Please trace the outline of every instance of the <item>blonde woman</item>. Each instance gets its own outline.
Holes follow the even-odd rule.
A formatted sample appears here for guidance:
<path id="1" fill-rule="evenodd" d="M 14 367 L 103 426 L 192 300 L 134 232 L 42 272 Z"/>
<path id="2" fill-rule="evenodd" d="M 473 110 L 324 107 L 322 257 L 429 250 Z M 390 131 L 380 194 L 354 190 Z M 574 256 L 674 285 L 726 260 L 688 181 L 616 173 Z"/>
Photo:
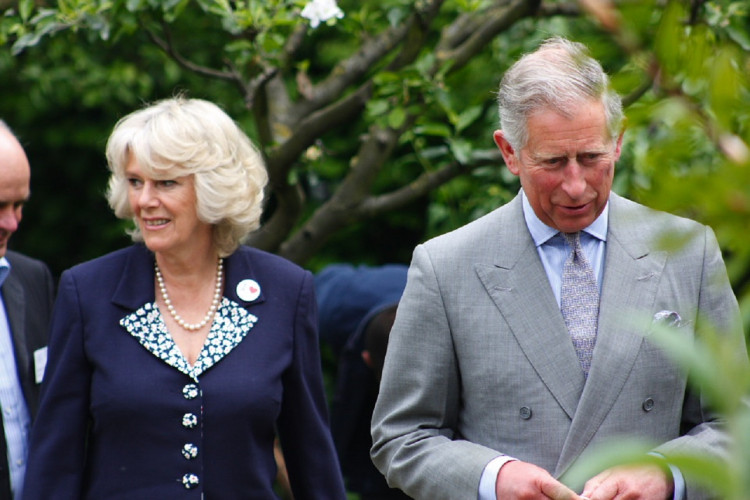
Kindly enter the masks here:
<path id="1" fill-rule="evenodd" d="M 178 97 L 160 102 L 124 117 L 114 128 L 105 150 L 111 172 L 108 199 L 117 217 L 134 219 L 133 246 L 74 267 L 62 275 L 54 315 L 40 411 L 33 429 L 25 499 L 274 499 L 274 437 L 279 434 L 295 499 L 344 499 L 345 495 L 327 421 L 318 348 L 316 308 L 311 274 L 284 259 L 240 244 L 240 239 L 258 226 L 267 176 L 261 156 L 238 126 L 218 106 L 202 100 Z"/>

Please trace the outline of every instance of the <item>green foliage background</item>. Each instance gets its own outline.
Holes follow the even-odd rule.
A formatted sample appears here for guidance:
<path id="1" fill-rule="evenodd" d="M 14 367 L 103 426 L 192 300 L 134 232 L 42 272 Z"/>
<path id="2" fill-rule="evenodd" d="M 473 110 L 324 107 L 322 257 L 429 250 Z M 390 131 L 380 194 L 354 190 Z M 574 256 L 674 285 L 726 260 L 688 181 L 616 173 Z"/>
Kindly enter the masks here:
<path id="1" fill-rule="evenodd" d="M 743 314 L 745 332 L 750 324 L 750 150 L 750 0 L 711 0 L 535 1 L 445 0 L 412 63 L 391 70 L 388 63 L 398 59 L 398 51 L 368 69 L 365 76 L 374 86 L 360 118 L 325 130 L 294 163 L 287 180 L 306 192 L 305 204 L 296 231 L 330 199 L 352 167 L 361 137 L 374 129 L 400 131 L 394 150 L 373 184 L 374 193 L 383 194 L 407 185 L 420 175 L 457 163 L 460 174 L 401 208 L 350 221 L 326 238 L 324 245 L 302 264 L 314 271 L 334 261 L 376 264 L 409 261 L 414 244 L 481 216 L 512 198 L 520 187 L 496 153 L 491 133 L 498 126 L 493 92 L 508 65 L 549 35 L 563 35 L 587 44 L 625 98 L 628 121 L 623 154 L 617 168 L 614 190 L 645 204 L 709 224 L 717 234 Z M 102 150 L 115 120 L 144 103 L 183 92 L 220 103 L 267 152 L 278 146 L 288 130 L 264 127 L 259 117 L 272 102 L 246 102 L 234 82 L 189 70 L 155 44 L 152 35 L 167 26 L 180 52 L 201 68 L 231 68 L 250 77 L 260 75 L 264 67 L 275 65 L 285 72 L 284 84 L 292 98 L 303 97 L 306 85 L 317 85 L 364 44 L 432 3 L 426 0 L 339 0 L 346 17 L 303 32 L 304 40 L 292 59 L 284 59 L 284 45 L 306 21 L 298 16 L 304 0 L 107 0 L 61 0 L 0 2 L 0 114 L 23 140 L 32 164 L 32 195 L 21 230 L 12 238 L 13 247 L 47 261 L 56 273 L 74 264 L 128 244 L 123 231 L 127 224 L 114 218 L 103 199 L 107 173 Z M 456 70 L 449 59 L 433 71 L 442 54 L 433 43 L 463 16 L 481 16 L 499 4 L 525 4 L 534 12 L 510 23 Z M 746 388 L 748 375 L 733 373 L 723 383 Z M 712 352 L 714 362 L 722 364 L 724 354 Z M 739 461 L 750 470 L 747 457 Z"/>
<path id="2" fill-rule="evenodd" d="M 553 14 L 523 18 L 498 36 L 456 74 L 426 78 L 426 70 L 435 54 L 423 53 L 414 64 L 394 74 L 376 67 L 376 91 L 366 106 L 369 122 L 398 125 L 409 106 L 425 101 L 428 111 L 400 139 L 395 154 L 376 182 L 383 191 L 406 183 L 418 172 L 435 168 L 448 160 L 466 161 L 494 150 L 491 134 L 497 122 L 493 93 L 506 66 L 551 34 L 560 34 L 587 43 L 609 72 L 621 93 L 639 98 L 627 107 L 629 121 L 624 159 L 618 164 L 616 191 L 660 208 L 694 217 L 714 227 L 729 258 L 732 278 L 742 296 L 747 288 L 749 257 L 744 243 L 748 208 L 747 158 L 730 162 L 720 147 L 725 136 L 747 144 L 748 2 L 667 2 L 646 0 L 620 3 L 613 12 L 589 14 L 577 3 L 543 2 Z M 0 75 L 0 112 L 22 138 L 33 162 L 33 198 L 13 245 L 47 260 L 56 271 L 127 243 L 120 223 L 111 216 L 101 197 L 107 180 L 102 147 L 116 119 L 143 104 L 181 91 L 218 102 L 257 140 L 258 135 L 252 115 L 231 83 L 188 72 L 151 42 L 145 28 L 158 23 L 169 23 L 182 51 L 195 63 L 221 67 L 225 58 L 250 65 L 252 58 L 273 58 L 299 19 L 299 1 L 230 2 L 223 1 L 66 1 L 47 8 L 42 2 L 20 1 L 7 8 L 0 27 Z M 390 261 L 408 262 L 413 244 L 456 227 L 499 206 L 515 194 L 519 186 L 498 161 L 460 176 L 407 209 L 343 228 L 307 266 L 314 269 L 333 260 L 356 260 L 375 264 Z M 347 17 L 337 23 L 311 30 L 295 62 L 313 81 L 353 52 L 359 42 L 405 17 L 414 7 L 414 1 L 339 2 Z M 331 130 L 318 139 L 322 155 L 316 159 L 300 158 L 293 174 L 303 179 L 309 194 L 308 214 L 337 186 L 367 121 Z M 493 1 L 445 1 L 436 24 L 447 25 L 461 12 L 482 10 Z M 241 34 L 245 30 L 260 32 L 251 45 Z M 616 26 L 607 26 L 606 15 L 616 16 Z M 695 4 L 701 5 L 698 14 L 688 11 Z M 689 15 L 697 17 L 693 25 L 685 23 Z"/>

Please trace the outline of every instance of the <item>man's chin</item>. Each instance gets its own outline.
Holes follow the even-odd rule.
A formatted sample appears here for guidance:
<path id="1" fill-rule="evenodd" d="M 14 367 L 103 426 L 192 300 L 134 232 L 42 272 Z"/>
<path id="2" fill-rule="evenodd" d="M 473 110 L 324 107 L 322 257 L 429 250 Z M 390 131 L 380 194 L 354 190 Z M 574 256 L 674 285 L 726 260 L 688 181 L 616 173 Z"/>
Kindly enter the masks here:
<path id="1" fill-rule="evenodd" d="M 590 225 L 596 219 L 584 218 L 574 220 L 570 220 L 562 221 L 557 224 L 557 229 L 564 233 L 573 233 L 578 232 L 584 229 Z"/>

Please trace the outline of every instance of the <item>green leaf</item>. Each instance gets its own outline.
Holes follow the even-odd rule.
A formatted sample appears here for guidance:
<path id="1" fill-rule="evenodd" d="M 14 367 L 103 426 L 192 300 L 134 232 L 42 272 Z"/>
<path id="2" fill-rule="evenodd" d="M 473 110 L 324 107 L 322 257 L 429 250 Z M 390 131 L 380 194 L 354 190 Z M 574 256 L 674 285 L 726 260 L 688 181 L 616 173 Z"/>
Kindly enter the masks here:
<path id="1" fill-rule="evenodd" d="M 383 115 L 387 112 L 390 106 L 387 100 L 382 99 L 368 101 L 366 106 L 368 115 L 372 117 L 375 117 Z"/>
<path id="2" fill-rule="evenodd" d="M 450 127 L 442 123 L 435 123 L 433 122 L 420 125 L 414 128 L 414 133 L 421 135 L 426 135 L 444 137 L 450 137 L 452 132 Z"/>
<path id="3" fill-rule="evenodd" d="M 459 133 L 472 124 L 479 118 L 482 114 L 483 107 L 478 105 L 477 106 L 473 106 L 460 113 L 457 120 L 455 124 L 456 132 Z"/>
<path id="4" fill-rule="evenodd" d="M 33 11 L 34 7 L 34 0 L 19 0 L 18 5 L 18 9 L 21 19 L 25 24 L 29 20 Z"/>
<path id="5" fill-rule="evenodd" d="M 400 128 L 404 123 L 406 118 L 406 114 L 405 110 L 401 107 L 397 107 L 390 112 L 388 116 L 388 124 L 391 128 L 396 129 Z"/>
<path id="6" fill-rule="evenodd" d="M 654 48 L 657 56 L 664 66 L 671 73 L 679 71 L 681 67 L 681 48 L 683 45 L 683 20 L 686 13 L 680 4 L 676 1 L 672 0 L 667 5 L 663 12 L 659 27 L 654 44 Z"/>
<path id="7" fill-rule="evenodd" d="M 56 22 L 53 18 L 43 19 L 35 31 L 25 34 L 17 39 L 10 49 L 13 56 L 16 56 L 28 48 L 35 46 L 47 35 L 66 28 L 67 26 L 61 23 Z"/>
<path id="8" fill-rule="evenodd" d="M 144 0 L 127 0 L 126 5 L 126 9 L 130 12 L 136 12 L 142 7 Z"/>
<path id="9" fill-rule="evenodd" d="M 468 164 L 471 159 L 471 153 L 473 148 L 471 143 L 467 140 L 458 138 L 455 138 L 448 141 L 451 152 L 457 161 L 462 164 Z"/>

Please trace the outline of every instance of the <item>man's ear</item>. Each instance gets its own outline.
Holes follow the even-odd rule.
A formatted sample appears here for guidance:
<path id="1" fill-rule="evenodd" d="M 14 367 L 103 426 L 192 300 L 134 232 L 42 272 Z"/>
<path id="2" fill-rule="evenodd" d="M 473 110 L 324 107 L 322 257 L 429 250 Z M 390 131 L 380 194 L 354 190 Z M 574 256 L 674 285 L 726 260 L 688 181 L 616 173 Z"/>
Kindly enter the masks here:
<path id="1" fill-rule="evenodd" d="M 493 138 L 503 157 L 506 165 L 510 172 L 515 175 L 519 175 L 520 170 L 517 156 L 513 147 L 506 139 L 502 130 L 496 130 L 493 135 Z"/>
<path id="2" fill-rule="evenodd" d="M 624 128 L 623 131 L 620 133 L 616 143 L 615 151 L 614 156 L 615 154 L 614 161 L 615 161 L 619 160 L 621 153 L 622 144 L 624 133 Z"/>

